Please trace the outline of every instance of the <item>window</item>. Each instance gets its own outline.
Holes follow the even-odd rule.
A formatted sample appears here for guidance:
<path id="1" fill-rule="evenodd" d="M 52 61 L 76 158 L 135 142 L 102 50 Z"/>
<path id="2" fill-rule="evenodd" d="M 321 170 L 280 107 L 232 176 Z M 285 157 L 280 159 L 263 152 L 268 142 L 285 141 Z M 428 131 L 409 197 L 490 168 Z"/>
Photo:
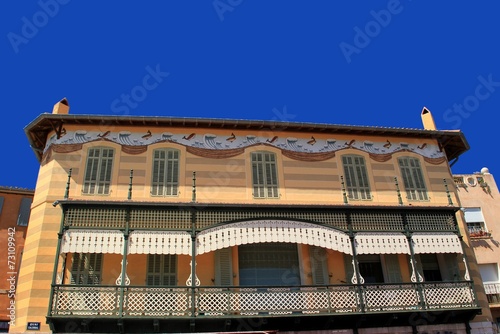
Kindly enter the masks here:
<path id="1" fill-rule="evenodd" d="M 271 286 L 281 286 L 300 285 L 300 280 L 299 265 L 297 245 L 290 243 L 260 243 L 256 244 L 248 244 L 239 246 L 238 250 L 240 286 L 254 286 L 258 285 Z"/>
<path id="2" fill-rule="evenodd" d="M 159 286 L 163 285 L 168 286 L 175 286 L 177 283 L 176 270 L 177 256 L 174 254 L 169 254 L 165 255 L 159 254 L 149 254 L 147 261 L 147 279 L 146 281 L 148 286 Z"/>
<path id="3" fill-rule="evenodd" d="M 364 279 L 365 283 L 384 283 L 384 278 L 381 260 L 380 255 L 376 254 L 363 254 L 358 256 L 357 261 L 358 259 L 358 265 L 361 277 L 365 278 Z"/>
<path id="4" fill-rule="evenodd" d="M 484 219 L 481 208 L 464 208 L 464 214 L 466 223 L 469 233 L 471 237 L 488 237 L 490 234 L 487 229 L 485 224 Z"/>
<path id="5" fill-rule="evenodd" d="M 102 264 L 102 254 L 98 253 L 74 253 L 73 256 L 73 261 L 71 269 L 71 284 L 84 285 L 96 285 L 100 284 L 101 280 Z"/>
<path id="6" fill-rule="evenodd" d="M 407 195 L 408 200 L 428 200 L 427 192 L 419 160 L 417 158 L 403 157 L 398 159 L 399 166 L 402 174 L 404 185 Z"/>
<path id="7" fill-rule="evenodd" d="M 0 214 L 1 214 L 3 206 L 4 201 L 4 197 L 0 196 Z"/>
<path id="8" fill-rule="evenodd" d="M 30 215 L 31 209 L 32 199 L 30 198 L 22 198 L 20 206 L 18 215 L 17 224 L 19 226 L 28 226 L 28 223 Z"/>
<path id="9" fill-rule="evenodd" d="M 343 164 L 347 190 L 349 199 L 356 200 L 362 200 L 371 199 L 370 190 L 364 158 L 362 156 L 352 155 L 343 155 L 342 160 Z"/>
<path id="10" fill-rule="evenodd" d="M 114 150 L 110 148 L 90 148 L 88 152 L 83 189 L 83 194 L 97 194 L 101 195 L 105 194 L 109 194 L 111 178 Z"/>
<path id="11" fill-rule="evenodd" d="M 329 285 L 329 276 L 327 264 L 327 253 L 325 249 L 321 247 L 315 246 L 310 246 L 310 258 L 311 264 L 312 280 L 314 285 Z"/>
<path id="12" fill-rule="evenodd" d="M 251 154 L 253 186 L 253 194 L 254 198 L 279 198 L 278 189 L 276 159 L 275 154 L 268 152 L 255 152 Z"/>
<path id="13" fill-rule="evenodd" d="M 154 151 L 153 156 L 152 186 L 151 193 L 154 196 L 176 196 L 178 193 L 179 169 L 179 151 L 172 149 L 159 149 Z"/>
<path id="14" fill-rule="evenodd" d="M 214 282 L 216 286 L 231 286 L 233 283 L 232 258 L 232 252 L 230 247 L 215 251 L 215 275 Z"/>
<path id="15" fill-rule="evenodd" d="M 425 282 L 426 281 L 442 281 L 442 277 L 437 256 L 436 254 L 420 254 L 420 263 Z"/>

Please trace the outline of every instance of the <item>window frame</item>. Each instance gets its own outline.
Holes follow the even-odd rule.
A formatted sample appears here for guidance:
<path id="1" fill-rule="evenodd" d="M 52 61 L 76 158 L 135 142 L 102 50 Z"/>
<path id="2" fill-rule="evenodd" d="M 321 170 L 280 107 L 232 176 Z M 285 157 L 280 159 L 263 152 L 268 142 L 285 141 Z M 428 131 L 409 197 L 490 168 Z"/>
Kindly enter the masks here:
<path id="1" fill-rule="evenodd" d="M 115 149 L 111 147 L 99 146 L 89 147 L 87 153 L 86 162 L 82 185 L 82 194 L 87 195 L 109 195 L 111 189 L 113 173 L 113 168 L 115 157 Z M 95 155 L 94 151 L 99 151 L 98 156 Z M 106 151 L 107 156 L 103 156 Z M 112 156 L 108 156 L 110 152 Z"/>
<path id="2" fill-rule="evenodd" d="M 17 223 L 17 226 L 28 226 L 30 216 L 31 212 L 32 198 L 28 197 L 23 197 L 21 200 L 19 208 Z"/>
<path id="3" fill-rule="evenodd" d="M 153 150 L 152 156 L 151 179 L 151 186 L 150 195 L 156 197 L 175 197 L 179 196 L 180 178 L 180 158 L 181 154 L 180 150 L 172 148 L 160 148 Z M 158 157 L 155 155 L 164 153 L 165 157 Z M 173 154 L 170 159 L 169 154 Z M 161 163 L 163 163 L 164 167 L 161 167 Z M 168 167 L 171 162 L 172 166 Z M 158 180 L 154 179 L 158 176 Z M 170 177 L 170 181 L 166 179 Z M 159 181 L 161 177 L 163 180 Z M 161 187 L 161 193 L 159 192 Z"/>
<path id="4" fill-rule="evenodd" d="M 430 199 L 424 176 L 424 171 L 421 163 L 419 158 L 407 156 L 403 156 L 397 158 L 399 169 L 403 180 L 403 184 L 406 192 L 406 197 L 408 201 L 429 201 Z"/>
<path id="5" fill-rule="evenodd" d="M 276 153 L 268 151 L 255 151 L 250 153 L 252 188 L 252 195 L 254 199 L 276 199 L 280 198 L 279 176 L 278 171 L 278 161 Z"/>
<path id="6" fill-rule="evenodd" d="M 463 209 L 464 215 L 464 219 L 468 232 L 471 237 L 486 237 L 491 235 L 486 224 L 483 212 L 481 207 L 467 207 Z M 481 219 L 468 220 L 467 216 L 467 212 L 476 212 L 475 216 L 480 214 Z"/>
<path id="7" fill-rule="evenodd" d="M 146 286 L 177 286 L 177 274 L 178 258 L 176 254 L 148 254 L 146 262 Z M 156 268 L 153 268 L 154 272 L 151 271 L 151 265 L 155 266 L 156 261 L 159 261 L 158 266 L 158 271 L 156 271 Z M 169 281 L 168 284 L 164 284 L 166 279 Z M 154 279 L 150 284 L 150 278 Z M 155 263 L 152 263 L 153 260 Z M 158 281 L 155 279 L 158 278 Z"/>
<path id="8" fill-rule="evenodd" d="M 72 262 L 70 270 L 70 284 L 75 285 L 100 285 L 102 281 L 103 265 L 103 253 L 73 253 L 72 258 Z M 98 269 L 91 269 L 94 267 L 98 267 Z M 79 280 L 83 278 L 82 282 L 81 284 Z M 78 279 L 78 283 L 75 279 L 76 276 Z M 98 281 L 94 280 L 97 276 Z"/>
<path id="9" fill-rule="evenodd" d="M 341 155 L 341 159 L 344 175 L 347 195 L 350 200 L 372 200 L 371 190 L 366 162 L 364 156 L 353 154 Z M 346 161 L 349 159 L 353 161 Z"/>

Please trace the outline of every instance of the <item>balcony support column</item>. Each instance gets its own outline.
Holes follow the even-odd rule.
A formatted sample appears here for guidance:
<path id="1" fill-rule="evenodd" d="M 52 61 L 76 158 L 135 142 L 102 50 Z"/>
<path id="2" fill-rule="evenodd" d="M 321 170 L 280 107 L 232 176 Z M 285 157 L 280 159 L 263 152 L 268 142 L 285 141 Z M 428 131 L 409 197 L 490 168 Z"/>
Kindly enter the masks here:
<path id="1" fill-rule="evenodd" d="M 352 259 L 353 257 L 352 263 L 354 272 L 354 276 L 351 279 L 351 283 L 356 285 L 357 294 L 359 298 L 359 303 L 360 311 L 365 312 L 364 296 L 363 292 L 364 292 L 362 284 L 364 284 L 364 280 L 360 273 L 359 268 L 359 264 L 357 258 L 357 250 L 355 236 L 353 229 L 351 220 L 350 213 L 347 213 L 347 220 L 349 233 L 349 237 L 351 242 L 352 250 Z"/>
<path id="2" fill-rule="evenodd" d="M 119 283 L 119 317 L 121 318 L 123 317 L 124 301 L 126 284 L 127 285 L 129 284 L 127 274 L 126 275 L 127 265 L 128 246 L 130 231 L 129 232 L 130 214 L 130 207 L 127 207 L 126 216 L 124 235 L 124 242 L 121 267 L 121 272 L 120 276 L 117 280 L 117 286 Z"/>
<path id="3" fill-rule="evenodd" d="M 422 309 L 426 309 L 426 304 L 422 287 L 423 278 L 418 271 L 417 266 L 413 245 L 412 232 L 408 226 L 407 217 L 405 213 L 403 213 L 403 220 L 405 235 L 407 238 L 410 255 L 411 271 L 412 269 L 411 280 L 412 282 L 416 283 L 416 286 L 420 301 L 420 305 Z"/>

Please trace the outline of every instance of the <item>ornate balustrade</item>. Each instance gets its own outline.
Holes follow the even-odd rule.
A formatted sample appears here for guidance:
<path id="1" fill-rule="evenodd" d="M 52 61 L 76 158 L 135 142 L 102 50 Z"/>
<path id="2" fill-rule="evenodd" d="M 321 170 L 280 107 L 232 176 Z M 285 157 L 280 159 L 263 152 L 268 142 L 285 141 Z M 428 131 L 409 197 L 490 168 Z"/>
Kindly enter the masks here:
<path id="1" fill-rule="evenodd" d="M 246 316 L 307 315 L 390 312 L 391 311 L 442 310 L 471 308 L 478 307 L 470 282 L 436 282 L 434 283 L 418 283 L 342 285 L 286 287 L 141 287 L 57 285 L 53 287 L 53 296 L 50 314 L 57 317 L 72 316 L 100 316 L 113 318 L 122 317 L 219 317 Z"/>

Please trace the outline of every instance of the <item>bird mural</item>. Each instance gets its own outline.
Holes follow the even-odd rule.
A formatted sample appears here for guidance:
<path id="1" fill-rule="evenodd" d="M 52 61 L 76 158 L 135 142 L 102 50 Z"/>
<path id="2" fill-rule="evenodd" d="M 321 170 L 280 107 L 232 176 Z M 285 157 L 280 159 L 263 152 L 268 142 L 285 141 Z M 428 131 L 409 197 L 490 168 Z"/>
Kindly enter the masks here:
<path id="1" fill-rule="evenodd" d="M 195 135 L 195 133 L 191 133 L 191 134 L 186 137 L 187 136 L 183 136 L 182 139 L 189 140 L 191 140 Z"/>
<path id="2" fill-rule="evenodd" d="M 354 139 L 349 142 L 346 142 L 345 145 L 349 147 L 350 147 L 354 144 L 355 140 Z"/>
<path id="3" fill-rule="evenodd" d="M 316 142 L 316 138 L 315 140 L 314 136 L 311 136 L 311 138 L 308 142 L 307 140 L 307 144 L 312 145 L 314 145 Z"/>
<path id="4" fill-rule="evenodd" d="M 107 131 L 102 134 L 98 134 L 98 137 L 103 138 L 107 137 L 110 133 L 110 131 Z"/>
<path id="5" fill-rule="evenodd" d="M 383 147 L 388 149 L 389 148 L 393 145 L 392 144 L 388 139 L 386 143 L 386 144 L 383 145 Z"/>
<path id="6" fill-rule="evenodd" d="M 149 139 L 152 135 L 151 131 L 149 129 L 146 134 L 141 137 L 144 139 Z"/>
<path id="7" fill-rule="evenodd" d="M 266 142 L 271 143 L 275 142 L 278 138 L 278 136 L 275 136 L 271 139 L 267 139 Z"/>
<path id="8" fill-rule="evenodd" d="M 235 133 L 231 133 L 231 134 L 227 139 L 226 137 L 226 141 L 233 142 L 236 138 L 237 137 L 233 134 Z"/>

